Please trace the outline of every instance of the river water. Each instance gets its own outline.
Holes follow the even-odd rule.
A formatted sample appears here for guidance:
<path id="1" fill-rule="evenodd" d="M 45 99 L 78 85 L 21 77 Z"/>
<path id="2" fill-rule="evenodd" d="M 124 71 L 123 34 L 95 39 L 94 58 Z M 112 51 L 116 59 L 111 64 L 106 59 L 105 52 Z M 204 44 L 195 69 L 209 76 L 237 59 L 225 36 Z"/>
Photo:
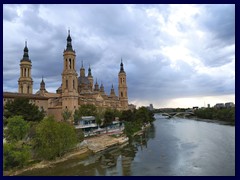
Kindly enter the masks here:
<path id="1" fill-rule="evenodd" d="M 75 158 L 62 162 L 51 168 L 37 169 L 25 172 L 20 175 L 41 175 L 48 176 L 48 175 L 63 176 L 148 176 L 230 176 L 235 175 L 235 126 L 223 125 L 215 123 L 178 118 L 168 119 L 165 118 L 159 114 L 155 114 L 156 120 L 152 126 L 148 128 L 142 136 L 135 137 L 129 144 L 121 148 L 114 148 L 110 150 L 90 156 L 84 159 Z"/>

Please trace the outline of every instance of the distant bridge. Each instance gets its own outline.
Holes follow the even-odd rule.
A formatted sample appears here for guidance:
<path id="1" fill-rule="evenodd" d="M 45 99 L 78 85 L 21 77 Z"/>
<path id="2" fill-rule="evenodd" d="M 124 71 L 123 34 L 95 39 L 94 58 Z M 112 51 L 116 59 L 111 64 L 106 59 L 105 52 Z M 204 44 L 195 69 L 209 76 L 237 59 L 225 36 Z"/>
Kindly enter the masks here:
<path id="1" fill-rule="evenodd" d="M 167 116 L 169 118 L 177 117 L 178 116 L 182 116 L 183 114 L 184 117 L 189 116 L 194 116 L 196 115 L 192 112 L 172 112 L 168 113 L 162 113 L 162 116 Z"/>

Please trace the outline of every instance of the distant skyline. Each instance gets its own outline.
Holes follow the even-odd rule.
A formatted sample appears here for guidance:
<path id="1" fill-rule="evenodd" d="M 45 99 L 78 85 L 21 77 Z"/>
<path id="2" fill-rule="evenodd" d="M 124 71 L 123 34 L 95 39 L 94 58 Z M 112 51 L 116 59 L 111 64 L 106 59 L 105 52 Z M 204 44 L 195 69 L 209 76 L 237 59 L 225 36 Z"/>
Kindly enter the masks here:
<path id="1" fill-rule="evenodd" d="M 61 75 L 63 67 L 63 51 L 66 45 L 67 32 L 70 28 L 73 47 L 76 52 L 76 68 L 78 76 L 82 60 L 86 70 L 90 64 L 94 80 L 102 81 L 105 87 L 106 94 L 110 93 L 112 83 L 117 94 L 118 74 L 122 57 L 127 78 L 129 102 L 139 106 L 147 106 L 152 103 L 154 108 L 179 107 L 186 108 L 196 106 L 202 107 L 208 104 L 213 106 L 217 103 L 235 102 L 235 5 L 222 4 L 172 5 L 163 4 L 155 5 L 123 5 L 80 5 L 53 5 L 49 4 L 39 5 L 23 5 L 3 4 L 3 91 L 18 92 L 18 80 L 20 72 L 19 64 L 22 57 L 25 40 L 27 40 L 29 51 L 29 56 L 32 62 L 32 75 L 34 83 L 33 89 L 34 93 L 39 89 L 41 80 L 43 75 L 47 91 L 54 93 L 61 84 Z"/>

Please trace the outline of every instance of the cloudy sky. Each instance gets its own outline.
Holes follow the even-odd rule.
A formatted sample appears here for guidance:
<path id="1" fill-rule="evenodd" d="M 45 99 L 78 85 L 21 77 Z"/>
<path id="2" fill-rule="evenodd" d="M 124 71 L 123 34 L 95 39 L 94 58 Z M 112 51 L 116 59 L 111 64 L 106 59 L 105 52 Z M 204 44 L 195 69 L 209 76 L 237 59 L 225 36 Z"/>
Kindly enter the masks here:
<path id="1" fill-rule="evenodd" d="M 43 75 L 47 90 L 54 93 L 61 84 L 61 75 L 63 67 L 63 51 L 66 46 L 67 31 L 70 27 L 73 46 L 77 55 L 77 69 L 78 75 L 82 59 L 86 69 L 90 63 L 94 79 L 102 81 L 105 87 L 105 91 L 109 94 L 111 84 L 113 84 L 117 93 L 118 74 L 120 62 L 122 57 L 127 77 L 129 102 L 139 106 L 153 104 L 155 108 L 164 107 L 185 107 L 214 105 L 221 102 L 235 102 L 235 5 L 147 5 L 37 5 L 3 5 L 3 91 L 18 92 L 18 80 L 20 72 L 19 64 L 23 54 L 24 42 L 28 41 L 29 54 L 32 64 L 32 75 L 34 82 L 34 93 L 38 90 L 41 79 Z"/>

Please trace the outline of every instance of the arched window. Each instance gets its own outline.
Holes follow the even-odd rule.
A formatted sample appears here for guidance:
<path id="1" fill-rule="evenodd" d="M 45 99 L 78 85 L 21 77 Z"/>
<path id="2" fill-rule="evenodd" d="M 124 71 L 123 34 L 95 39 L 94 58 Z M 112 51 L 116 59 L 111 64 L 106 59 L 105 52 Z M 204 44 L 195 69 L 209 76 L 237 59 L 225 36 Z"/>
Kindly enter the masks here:
<path id="1" fill-rule="evenodd" d="M 25 73 L 24 71 L 24 77 L 26 77 L 26 68 L 24 68 Z"/>
<path id="2" fill-rule="evenodd" d="M 69 59 L 69 69 L 71 69 L 71 59 Z"/>
<path id="3" fill-rule="evenodd" d="M 73 79 L 73 89 L 75 89 L 75 81 Z"/>
<path id="4" fill-rule="evenodd" d="M 121 92 L 121 97 L 123 97 L 123 92 Z"/>
<path id="5" fill-rule="evenodd" d="M 67 63 L 68 65 L 67 61 L 68 62 L 66 58 L 65 62 L 66 70 L 68 66 Z"/>

